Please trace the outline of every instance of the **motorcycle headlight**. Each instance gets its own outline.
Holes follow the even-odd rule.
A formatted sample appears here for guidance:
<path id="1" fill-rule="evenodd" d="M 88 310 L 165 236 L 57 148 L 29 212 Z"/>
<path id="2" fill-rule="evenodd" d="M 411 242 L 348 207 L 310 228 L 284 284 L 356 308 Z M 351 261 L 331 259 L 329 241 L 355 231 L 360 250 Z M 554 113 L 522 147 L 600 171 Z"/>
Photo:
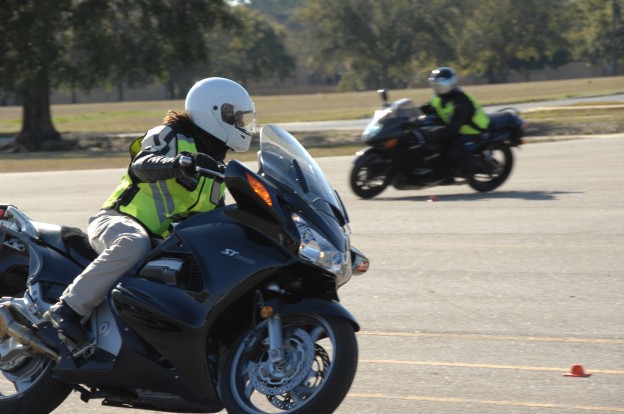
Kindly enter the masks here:
<path id="1" fill-rule="evenodd" d="M 362 134 L 362 140 L 366 141 L 367 140 L 376 136 L 382 128 L 383 125 L 378 122 L 374 121 L 370 123 L 369 123 L 365 129 Z"/>
<path id="2" fill-rule="evenodd" d="M 292 218 L 296 225 L 300 235 L 300 243 L 298 253 L 301 258 L 333 273 L 341 279 L 348 276 L 351 270 L 350 263 L 350 254 L 340 251 L 322 235 L 308 224 L 302 217 L 297 214 L 293 213 Z"/>

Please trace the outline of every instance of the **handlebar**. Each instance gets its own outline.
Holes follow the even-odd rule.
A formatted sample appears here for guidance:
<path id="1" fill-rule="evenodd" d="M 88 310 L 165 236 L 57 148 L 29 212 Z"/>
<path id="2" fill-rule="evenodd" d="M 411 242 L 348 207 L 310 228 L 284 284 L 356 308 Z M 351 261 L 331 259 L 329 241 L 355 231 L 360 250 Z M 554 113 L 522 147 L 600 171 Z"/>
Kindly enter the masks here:
<path id="1" fill-rule="evenodd" d="M 220 172 L 208 169 L 199 166 L 195 166 L 195 171 L 201 175 L 214 178 L 218 178 L 223 181 L 226 175 Z M 183 155 L 179 159 L 180 164 L 189 167 L 193 165 L 193 160 L 191 157 Z"/>

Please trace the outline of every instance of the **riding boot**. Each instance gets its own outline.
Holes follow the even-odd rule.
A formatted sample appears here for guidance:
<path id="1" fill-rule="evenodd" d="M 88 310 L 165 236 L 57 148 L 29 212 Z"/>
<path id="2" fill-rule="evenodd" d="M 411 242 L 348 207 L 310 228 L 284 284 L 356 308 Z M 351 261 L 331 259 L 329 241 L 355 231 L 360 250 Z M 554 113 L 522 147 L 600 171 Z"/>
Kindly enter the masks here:
<path id="1" fill-rule="evenodd" d="M 90 342 L 91 336 L 82 323 L 82 317 L 76 312 L 64 301 L 61 301 L 49 307 L 51 308 L 44 314 L 44 318 L 52 323 L 53 326 L 61 333 L 77 344 L 81 344 Z"/>

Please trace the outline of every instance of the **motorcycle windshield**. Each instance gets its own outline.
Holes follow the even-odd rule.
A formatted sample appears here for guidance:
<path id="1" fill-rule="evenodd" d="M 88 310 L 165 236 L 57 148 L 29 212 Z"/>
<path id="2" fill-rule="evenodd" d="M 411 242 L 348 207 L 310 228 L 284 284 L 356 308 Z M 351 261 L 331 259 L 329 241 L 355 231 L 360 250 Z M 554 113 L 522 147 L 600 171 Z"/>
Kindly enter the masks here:
<path id="1" fill-rule="evenodd" d="M 315 161 L 300 143 L 289 133 L 275 125 L 264 125 L 260 133 L 259 171 L 264 176 L 280 187 L 296 193 L 309 204 L 337 219 L 343 226 L 349 222 L 343 205 L 338 196 L 331 186 L 325 175 Z"/>
<path id="2" fill-rule="evenodd" d="M 362 140 L 367 141 L 377 136 L 387 122 L 393 119 L 399 118 L 416 119 L 420 114 L 420 110 L 411 99 L 404 98 L 393 102 L 387 107 L 383 109 L 376 110 L 372 118 L 366 127 L 362 134 Z"/>

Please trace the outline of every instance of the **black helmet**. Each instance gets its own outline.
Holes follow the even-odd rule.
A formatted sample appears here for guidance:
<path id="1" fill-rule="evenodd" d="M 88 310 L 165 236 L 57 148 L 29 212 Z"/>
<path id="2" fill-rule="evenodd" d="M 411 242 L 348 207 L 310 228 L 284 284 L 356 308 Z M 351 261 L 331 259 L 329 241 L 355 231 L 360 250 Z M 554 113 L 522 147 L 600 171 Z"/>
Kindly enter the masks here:
<path id="1" fill-rule="evenodd" d="M 438 96 L 442 96 L 451 92 L 455 89 L 458 83 L 458 79 L 457 75 L 453 69 L 449 67 L 440 67 L 432 71 L 428 79 L 430 85 Z"/>

